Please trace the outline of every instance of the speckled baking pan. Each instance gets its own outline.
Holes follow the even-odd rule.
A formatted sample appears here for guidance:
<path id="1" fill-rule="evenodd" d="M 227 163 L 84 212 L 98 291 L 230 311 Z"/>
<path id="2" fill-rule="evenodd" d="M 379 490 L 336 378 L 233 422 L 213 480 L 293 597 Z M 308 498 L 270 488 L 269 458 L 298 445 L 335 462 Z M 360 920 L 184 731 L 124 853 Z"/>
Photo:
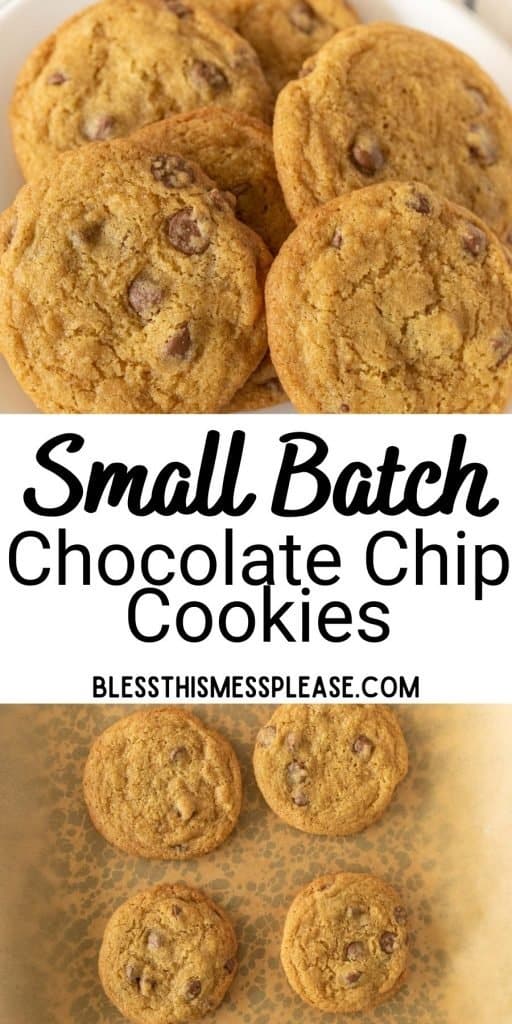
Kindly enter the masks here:
<path id="1" fill-rule="evenodd" d="M 122 1019 L 105 999 L 97 978 L 96 959 L 103 928 L 113 909 L 140 886 L 179 878 L 206 888 L 232 914 L 241 943 L 241 967 L 228 998 L 215 1017 L 216 1024 L 329 1024 L 342 1018 L 308 1009 L 289 989 L 279 964 L 280 937 L 286 909 L 298 889 L 317 874 L 336 869 L 376 872 L 400 889 L 412 917 L 412 963 L 407 986 L 393 1001 L 364 1017 L 364 1024 L 509 1024 L 512 1020 L 512 985 L 510 963 L 512 808 L 512 708 L 421 707 L 399 711 L 411 752 L 410 773 L 384 819 L 361 835 L 343 840 L 303 835 L 277 821 L 256 790 L 250 763 L 253 738 L 270 711 L 263 707 L 204 707 L 197 713 L 231 737 L 244 767 L 245 795 L 240 824 L 226 844 L 207 857 L 179 865 L 133 859 L 108 846 L 90 825 L 81 794 L 81 776 L 90 741 L 106 726 L 132 708 L 72 707 L 0 707 L 0 1024 L 121 1024 Z"/>

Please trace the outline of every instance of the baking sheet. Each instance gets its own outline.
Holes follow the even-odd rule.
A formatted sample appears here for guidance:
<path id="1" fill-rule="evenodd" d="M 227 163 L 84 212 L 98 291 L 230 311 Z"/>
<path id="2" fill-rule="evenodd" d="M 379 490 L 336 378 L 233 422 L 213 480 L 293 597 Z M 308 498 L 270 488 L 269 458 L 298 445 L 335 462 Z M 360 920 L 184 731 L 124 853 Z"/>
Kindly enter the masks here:
<path id="1" fill-rule="evenodd" d="M 241 944 L 241 968 L 229 995 L 215 1017 L 216 1024 L 328 1024 L 343 1018 L 309 1009 L 289 989 L 279 964 L 280 937 L 286 910 L 297 890 L 318 874 L 335 869 L 374 872 L 398 887 L 412 915 L 412 961 L 408 984 L 394 1000 L 373 1012 L 344 1019 L 367 1024 L 508 1024 L 512 1021 L 511 920 L 512 910 L 512 708 L 429 706 L 398 709 L 412 755 L 410 773 L 383 820 L 356 838 L 336 839 L 303 835 L 281 823 L 266 806 L 255 785 L 250 764 L 254 736 L 271 711 L 264 707 L 201 707 L 196 713 L 231 737 L 242 763 L 246 788 L 240 824 L 226 844 L 209 856 L 176 865 L 134 859 L 109 847 L 90 825 L 81 794 L 81 775 L 90 742 L 105 727 L 133 707 L 0 707 L 0 1024 L 121 1024 L 122 1019 L 102 994 L 95 965 L 103 928 L 113 909 L 129 895 L 147 884 L 180 879 L 206 888 L 232 915 Z"/>

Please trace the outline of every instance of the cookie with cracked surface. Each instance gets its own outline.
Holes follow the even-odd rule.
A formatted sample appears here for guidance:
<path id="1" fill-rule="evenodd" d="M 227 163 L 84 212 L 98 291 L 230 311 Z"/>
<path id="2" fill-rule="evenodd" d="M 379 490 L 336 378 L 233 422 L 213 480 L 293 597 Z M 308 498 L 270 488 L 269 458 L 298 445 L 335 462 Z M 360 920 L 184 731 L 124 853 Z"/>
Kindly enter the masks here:
<path id="1" fill-rule="evenodd" d="M 267 355 L 258 368 L 251 376 L 244 386 L 239 390 L 224 411 L 229 413 L 255 411 L 266 409 L 279 404 L 286 403 L 288 399 L 281 385 L 269 355 Z"/>
<path id="2" fill-rule="evenodd" d="M 119 720 L 96 739 L 89 754 L 84 773 L 84 795 L 93 824 L 109 843 L 135 856 L 166 860 L 182 860 L 206 854 L 223 843 L 236 825 L 241 808 L 242 786 L 238 760 L 228 740 L 202 723 L 197 717 L 178 708 L 160 708 L 140 711 Z"/>
<path id="3" fill-rule="evenodd" d="M 237 940 L 232 924 L 226 913 L 202 892 L 183 884 L 163 885 L 137 893 L 116 910 L 107 924 L 99 956 L 99 974 L 105 993 L 125 1018 L 135 1024 L 184 1024 L 201 1019 L 220 1005 L 235 976 L 237 965 Z"/>
<path id="4" fill-rule="evenodd" d="M 272 253 L 276 253 L 294 226 L 286 207 L 275 169 L 271 130 L 263 122 L 240 113 L 214 107 L 201 109 L 174 117 L 142 129 L 135 137 L 138 142 L 154 148 L 169 148 L 200 165 L 205 172 L 223 190 L 233 194 L 236 215 L 261 237 Z"/>
<path id="5" fill-rule="evenodd" d="M 77 149 L 56 160 L 45 175 L 22 188 L 9 214 L 11 237 L 0 258 L 0 304 L 3 352 L 22 387 L 41 410 L 49 412 L 126 413 L 216 412 L 222 410 L 258 366 L 267 349 L 263 294 L 264 277 L 272 258 L 258 236 L 235 218 L 229 201 L 201 169 L 171 151 L 140 146 L 128 139 Z"/>
<path id="6" fill-rule="evenodd" d="M 281 951 L 282 965 L 291 987 L 307 1003 L 326 1012 L 347 1013 L 370 1010 L 392 997 L 403 983 L 408 961 L 407 937 L 407 915 L 398 893 L 389 885 L 376 877 L 352 873 L 339 873 L 316 878 L 298 894 L 289 909 L 285 923 Z"/>
<path id="7" fill-rule="evenodd" d="M 48 160 L 64 151 L 89 143 L 127 135 L 144 125 L 195 108 L 218 104 L 269 120 L 271 108 L 270 92 L 257 57 L 248 43 L 204 9 L 180 0 L 104 0 L 72 17 L 30 54 L 18 77 L 11 106 L 11 120 L 15 151 L 27 179 L 45 170 Z"/>
<path id="8" fill-rule="evenodd" d="M 301 223 L 276 258 L 267 286 L 267 320 L 272 358 L 287 394 L 300 411 L 324 413 L 487 413 L 503 411 L 512 390 L 512 270 L 503 246 L 481 220 L 419 184 L 386 183 L 359 190 L 326 204 Z"/>
<path id="9" fill-rule="evenodd" d="M 323 707 L 308 705 L 280 706 L 256 737 L 253 762 L 257 784 L 268 805 L 281 819 L 299 830 L 313 834 L 343 836 L 361 831 L 380 818 L 390 803 L 397 786 L 407 773 L 408 765 L 407 746 L 397 718 L 386 706 L 361 706 L 332 705 Z"/>
<path id="10" fill-rule="evenodd" d="M 289 84 L 278 98 L 273 129 L 278 172 L 288 207 L 297 222 L 314 208 L 352 190 L 386 180 L 419 180 L 486 220 L 501 238 L 512 229 L 512 110 L 492 80 L 471 58 L 436 38 L 399 25 L 375 24 L 356 27 L 336 36 L 303 68 L 303 77 Z"/>
<path id="11" fill-rule="evenodd" d="M 342 0 L 201 0 L 202 4 L 237 31 L 252 45 L 259 57 L 266 76 L 275 95 L 292 79 L 296 77 L 305 61 L 313 55 L 336 33 L 356 24 L 358 19 L 350 4 Z"/>

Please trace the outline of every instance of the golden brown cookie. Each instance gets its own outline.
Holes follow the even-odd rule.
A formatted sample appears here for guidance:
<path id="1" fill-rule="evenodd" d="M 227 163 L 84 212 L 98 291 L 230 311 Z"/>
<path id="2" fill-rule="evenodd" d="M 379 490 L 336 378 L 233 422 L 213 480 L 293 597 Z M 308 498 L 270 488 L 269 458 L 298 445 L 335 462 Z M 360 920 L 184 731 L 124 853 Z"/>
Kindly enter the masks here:
<path id="1" fill-rule="evenodd" d="M 262 410 L 289 401 L 281 385 L 269 355 L 267 355 L 256 371 L 252 375 L 246 383 L 236 394 L 224 411 L 229 413 Z"/>
<path id="2" fill-rule="evenodd" d="M 257 735 L 253 761 L 257 784 L 271 809 L 283 820 L 296 828 L 312 834 L 343 836 L 361 831 L 380 818 L 388 806 L 399 783 L 406 775 L 408 767 L 407 747 L 397 718 L 388 707 L 375 705 L 284 705 L 279 708 Z"/>
<path id="3" fill-rule="evenodd" d="M 272 268 L 266 293 L 269 340 L 273 361 L 286 392 L 300 411 L 325 413 L 486 413 L 502 411 L 512 390 L 512 270 L 501 244 L 481 220 L 418 184 L 384 183 L 335 199 L 304 220 L 283 247 Z"/>
<path id="4" fill-rule="evenodd" d="M 271 257 L 258 237 L 235 218 L 228 199 L 197 167 L 169 150 L 139 145 L 128 139 L 73 150 L 56 161 L 44 175 L 21 190 L 8 218 L 0 260 L 0 310 L 3 352 L 22 387 L 41 410 L 49 412 L 114 413 L 214 412 L 222 410 L 258 366 L 267 349 L 262 286 Z"/>
<path id="5" fill-rule="evenodd" d="M 178 0 L 104 0 L 72 17 L 31 53 L 18 78 L 11 108 L 11 121 L 15 148 L 22 170 L 27 178 L 45 170 L 48 160 L 62 152 L 92 142 L 125 136 L 144 125 L 184 111 L 212 104 L 247 112 L 268 121 L 270 115 L 270 93 L 256 54 L 247 42 L 203 9 Z"/>
<path id="6" fill-rule="evenodd" d="M 278 172 L 288 207 L 297 222 L 318 206 L 342 194 L 385 180 L 419 180 L 485 219 L 500 236 L 505 237 L 512 227 L 512 110 L 491 79 L 472 59 L 441 40 L 399 25 L 376 24 L 356 27 L 336 36 L 303 68 L 303 77 L 289 84 L 278 99 L 273 129 Z"/>
<path id="7" fill-rule="evenodd" d="M 269 0 L 201 0 L 201 4 L 237 31 L 249 41 L 259 56 L 265 74 L 275 95 L 292 79 L 297 76 L 305 60 L 314 54 L 337 32 L 355 24 L 358 19 L 350 4 L 341 0 Z"/>
<path id="8" fill-rule="evenodd" d="M 241 808 L 242 788 L 239 764 L 230 743 L 218 733 L 204 726 L 198 718 L 178 708 L 167 707 L 140 711 L 121 719 L 101 734 L 92 746 L 84 771 L 84 791 L 86 803 L 94 825 L 109 843 L 135 856 L 167 860 L 182 860 L 208 853 L 222 843 L 235 827 Z"/>
<path id="9" fill-rule="evenodd" d="M 380 879 L 362 874 L 340 873 L 317 878 L 300 892 L 289 909 L 285 923 L 281 952 L 282 964 L 291 987 L 307 1003 L 321 1010 L 334 1013 L 350 1013 L 372 1009 L 393 996 L 403 982 L 408 960 L 407 943 L 407 914 L 396 891 Z"/>
<path id="10" fill-rule="evenodd" d="M 138 143 L 157 149 L 168 148 L 199 164 L 207 175 L 217 183 L 219 187 L 233 195 L 238 217 L 261 237 L 271 252 L 276 253 L 294 226 L 286 207 L 277 178 L 273 154 L 272 135 L 268 126 L 254 118 L 218 107 L 210 107 L 180 115 L 146 127 L 135 136 Z"/>
<path id="11" fill-rule="evenodd" d="M 136 1024 L 183 1024 L 201 1019 L 219 1006 L 232 982 L 237 968 L 237 941 L 233 927 L 226 913 L 203 893 L 183 884 L 163 885 L 137 893 L 116 910 L 106 926 L 99 957 L 99 973 L 105 993 L 126 1019 Z"/>

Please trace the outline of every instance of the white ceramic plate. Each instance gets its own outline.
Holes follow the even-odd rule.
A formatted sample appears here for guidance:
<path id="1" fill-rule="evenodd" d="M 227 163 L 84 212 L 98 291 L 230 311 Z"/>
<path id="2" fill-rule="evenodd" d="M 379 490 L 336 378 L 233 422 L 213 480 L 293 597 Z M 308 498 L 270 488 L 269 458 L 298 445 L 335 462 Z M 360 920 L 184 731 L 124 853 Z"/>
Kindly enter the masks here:
<path id="1" fill-rule="evenodd" d="M 0 210 L 9 206 L 22 182 L 13 153 L 7 119 L 7 111 L 16 75 L 23 61 L 34 46 L 65 19 L 86 5 L 86 0 L 8 0 L 0 9 L 0 176 Z M 385 20 L 403 23 L 431 33 L 453 43 L 474 57 L 494 79 L 512 103 L 512 52 L 508 45 L 472 13 L 456 6 L 449 0 L 355 0 L 355 6 L 365 21 Z M 37 411 L 30 400 L 21 391 L 4 361 L 0 359 L 0 413 L 24 413 Z M 291 412 L 290 406 L 282 406 L 272 412 Z"/>

